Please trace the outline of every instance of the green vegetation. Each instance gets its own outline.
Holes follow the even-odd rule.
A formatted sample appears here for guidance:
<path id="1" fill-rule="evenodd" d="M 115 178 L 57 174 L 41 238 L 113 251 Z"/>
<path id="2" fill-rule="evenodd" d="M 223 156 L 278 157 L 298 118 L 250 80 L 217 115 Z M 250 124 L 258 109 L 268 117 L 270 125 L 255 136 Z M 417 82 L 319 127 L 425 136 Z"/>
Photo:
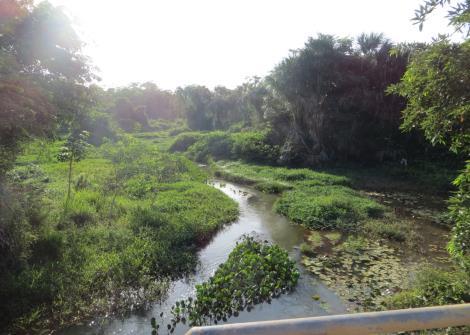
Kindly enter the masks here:
<path id="1" fill-rule="evenodd" d="M 251 237 L 245 236 L 237 245 L 230 254 L 227 261 L 220 266 L 209 280 L 196 286 L 196 297 L 176 302 L 172 308 L 173 322 L 167 326 L 171 333 L 178 322 L 188 322 L 190 326 L 196 326 L 213 323 L 217 324 L 221 320 L 226 321 L 228 317 L 237 316 L 240 311 L 246 310 L 250 311 L 253 306 L 266 301 L 270 302 L 272 298 L 293 289 L 296 285 L 299 277 L 299 273 L 294 262 L 289 259 L 287 252 L 278 246 L 256 241 Z M 156 330 L 155 319 L 152 324 Z"/>
<path id="2" fill-rule="evenodd" d="M 401 286 L 405 281 L 403 274 L 403 269 L 400 263 L 399 254 L 392 248 L 379 242 L 375 242 L 360 236 L 349 236 L 345 241 L 329 250 L 328 256 L 318 257 L 312 257 L 308 254 L 302 258 L 302 262 L 308 270 L 315 274 L 325 283 L 339 293 L 353 309 L 379 309 L 385 298 L 396 288 Z"/>
<path id="3" fill-rule="evenodd" d="M 464 34 L 462 42 L 452 42 L 449 36 L 440 36 L 430 44 L 395 44 L 379 33 L 362 34 L 354 39 L 321 34 L 308 39 L 303 47 L 293 51 L 264 78 L 253 78 L 233 89 L 192 85 L 165 92 L 152 83 L 131 84 L 126 87 L 105 89 L 97 85 L 94 67 L 82 51 L 83 44 L 66 14 L 47 2 L 8 0 L 0 2 L 0 296 L 0 327 L 11 333 L 41 333 L 76 323 L 92 315 L 125 311 L 163 295 L 171 278 L 182 276 L 196 267 L 196 252 L 220 227 L 238 217 L 237 205 L 225 195 L 206 184 L 209 173 L 193 162 L 208 164 L 218 178 L 248 184 L 263 192 L 280 194 L 274 210 L 313 231 L 302 248 L 304 265 L 351 302 L 367 308 L 419 306 L 469 301 L 470 247 L 470 71 L 470 29 Z M 183 320 L 183 313 L 193 325 L 223 319 L 294 286 L 299 275 L 283 250 L 247 239 L 239 245 L 210 281 L 198 287 L 197 298 L 175 307 L 175 323 Z M 453 268 L 421 271 L 406 291 L 385 299 L 404 285 L 403 268 L 396 251 L 425 245 L 408 219 L 382 191 L 409 187 L 441 194 L 452 190 L 446 222 L 452 228 L 448 249 Z M 448 13 L 450 25 L 463 32 L 470 27 L 469 1 L 454 1 Z M 425 0 L 413 20 L 421 26 L 436 7 L 450 5 L 447 0 Z M 422 210 L 415 200 L 412 211 Z M 431 228 L 422 222 L 422 231 Z"/>
<path id="4" fill-rule="evenodd" d="M 418 273 L 412 284 L 412 288 L 399 293 L 389 298 L 386 302 L 387 308 L 409 308 L 425 306 L 430 306 L 450 304 L 468 303 L 470 300 L 470 279 L 468 275 L 462 271 L 448 272 L 431 268 L 427 268 Z"/>
<path id="5" fill-rule="evenodd" d="M 385 209 L 381 205 L 360 195 L 351 189 L 339 186 L 317 186 L 307 190 L 295 190 L 284 193 L 276 204 L 276 211 L 286 216 L 294 222 L 299 223 L 313 229 L 338 229 L 344 231 L 352 231 L 357 230 L 359 222 L 367 218 L 379 217 L 383 215 Z"/>
<path id="6" fill-rule="evenodd" d="M 230 159 L 236 157 L 241 158 L 247 161 L 260 162 L 272 162 L 276 160 L 279 154 L 279 147 L 269 143 L 269 135 L 267 132 L 255 131 L 247 131 L 230 133 L 219 131 L 200 133 L 194 132 L 182 133 L 177 136 L 170 147 L 170 151 L 175 152 L 187 152 L 188 157 L 199 162 L 207 163 L 209 159 Z"/>
<path id="7" fill-rule="evenodd" d="M 68 162 L 59 162 L 52 159 L 38 166 L 32 163 L 36 156 L 32 153 L 21 159 L 22 164 L 9 173 L 12 184 L 27 191 L 34 190 L 24 202 L 9 200 L 16 212 L 8 212 L 11 216 L 2 216 L 16 249 L 11 248 L 2 260 L 2 287 L 0 291 L 2 326 L 14 319 L 15 332 L 28 332 L 54 328 L 97 313 L 107 313 L 125 310 L 131 305 L 137 306 L 166 293 L 167 277 L 175 277 L 193 269 L 196 264 L 195 249 L 205 243 L 223 224 L 234 220 L 237 216 L 237 205 L 219 191 L 205 184 L 207 176 L 191 162 L 183 157 L 162 153 L 147 143 L 126 137 L 122 141 L 102 146 L 87 158 L 74 164 L 73 191 L 64 217 L 63 206 L 68 187 Z M 18 213 L 24 213 L 21 226 L 17 220 Z M 54 142 L 49 150 L 58 150 Z"/>
<path id="8" fill-rule="evenodd" d="M 376 202 L 362 195 L 358 192 L 346 186 L 350 184 L 350 180 L 342 176 L 319 172 L 308 169 L 294 169 L 246 164 L 238 162 L 222 164 L 217 170 L 216 175 L 225 179 L 252 185 L 256 188 L 270 193 L 284 191 L 274 207 L 276 211 L 286 216 L 292 221 L 313 229 L 337 229 L 345 231 L 357 231 L 360 227 L 360 223 L 366 219 L 384 216 L 385 208 Z"/>

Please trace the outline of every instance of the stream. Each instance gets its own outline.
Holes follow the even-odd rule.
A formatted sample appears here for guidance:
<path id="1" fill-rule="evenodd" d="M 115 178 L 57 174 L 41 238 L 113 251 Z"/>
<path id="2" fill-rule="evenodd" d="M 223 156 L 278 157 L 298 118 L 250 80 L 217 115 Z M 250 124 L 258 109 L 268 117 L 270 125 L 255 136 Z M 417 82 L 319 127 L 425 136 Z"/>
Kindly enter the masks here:
<path id="1" fill-rule="evenodd" d="M 236 201 L 239 205 L 240 214 L 238 220 L 222 228 L 204 248 L 199 251 L 199 264 L 194 273 L 187 277 L 172 282 L 166 297 L 162 302 L 153 304 L 149 310 L 134 312 L 122 317 L 112 317 L 93 321 L 86 325 L 73 326 L 58 333 L 63 335 L 126 334 L 151 335 L 150 319 L 155 316 L 159 323 L 165 327 L 171 317 L 170 308 L 177 301 L 194 295 L 196 284 L 204 282 L 213 275 L 219 265 L 225 261 L 238 240 L 245 234 L 254 235 L 263 240 L 268 240 L 287 250 L 291 258 L 296 260 L 301 275 L 296 289 L 292 292 L 280 296 L 269 304 L 265 303 L 257 305 L 249 312 L 245 311 L 240 312 L 239 316 L 230 318 L 227 323 L 269 320 L 343 313 L 347 312 L 346 307 L 342 301 L 337 295 L 318 280 L 308 273 L 300 263 L 299 245 L 304 241 L 306 230 L 300 226 L 292 224 L 285 218 L 273 212 L 272 207 L 276 199 L 275 195 L 264 194 L 251 188 L 217 180 L 212 180 L 211 185 L 220 190 Z M 186 333 L 189 328 L 185 325 L 179 324 L 176 328 L 174 334 L 178 335 Z M 158 317 L 162 311 L 164 315 L 163 320 Z"/>

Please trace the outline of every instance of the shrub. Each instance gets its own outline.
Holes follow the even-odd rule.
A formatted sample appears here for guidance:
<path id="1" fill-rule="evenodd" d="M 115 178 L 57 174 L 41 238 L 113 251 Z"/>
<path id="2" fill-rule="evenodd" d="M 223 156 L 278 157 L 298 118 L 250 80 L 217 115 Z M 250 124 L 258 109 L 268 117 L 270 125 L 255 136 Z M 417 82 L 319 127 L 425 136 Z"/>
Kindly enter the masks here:
<path id="1" fill-rule="evenodd" d="M 98 216 L 98 214 L 101 210 L 105 208 L 106 204 L 106 200 L 103 195 L 96 191 L 87 190 L 83 190 L 76 193 L 68 204 L 66 211 L 68 219 L 78 227 L 82 227 L 88 224 L 91 224 L 95 222 Z"/>
<path id="2" fill-rule="evenodd" d="M 111 115 L 104 113 L 93 112 L 85 121 L 84 129 L 90 131 L 90 136 L 88 140 L 92 145 L 98 146 L 102 144 L 105 139 L 109 139 L 114 140 L 117 136 L 117 126 L 113 123 Z"/>
<path id="3" fill-rule="evenodd" d="M 125 183 L 124 189 L 126 194 L 135 199 L 140 199 L 144 198 L 149 194 L 155 193 L 157 189 L 157 185 L 158 181 L 157 177 L 152 175 L 146 174 L 138 174 L 128 179 Z"/>
<path id="4" fill-rule="evenodd" d="M 190 129 L 186 126 L 178 126 L 171 129 L 169 129 L 168 134 L 170 136 L 176 136 L 182 133 L 186 133 L 190 131 Z"/>
<path id="5" fill-rule="evenodd" d="M 263 192 L 266 193 L 278 194 L 284 192 L 282 191 L 288 190 L 292 188 L 291 186 L 276 182 L 259 182 L 254 185 L 254 188 Z"/>
<path id="6" fill-rule="evenodd" d="M 470 302 L 470 274 L 463 271 L 456 271 L 448 272 L 443 270 L 431 268 L 426 268 L 418 273 L 415 279 L 411 284 L 411 289 L 403 291 L 389 298 L 386 302 L 386 306 L 390 308 L 410 308 L 439 305 L 467 303 Z"/>
<path id="7" fill-rule="evenodd" d="M 206 134 L 195 143 L 189 147 L 188 152 L 188 157 L 198 162 L 207 163 L 208 159 L 211 157 L 215 159 L 227 159 L 232 157 L 231 153 L 232 149 L 233 141 L 229 134 L 223 132 L 217 131 Z"/>
<path id="8" fill-rule="evenodd" d="M 187 133 L 182 133 L 178 135 L 170 146 L 169 151 L 172 152 L 182 152 L 187 151 L 189 147 L 195 143 L 203 136 L 201 133 L 193 132 L 185 132 Z"/>
<path id="9" fill-rule="evenodd" d="M 454 180 L 454 185 L 458 187 L 458 190 L 453 197 L 449 200 L 450 204 L 450 213 L 451 217 L 455 223 L 455 225 L 452 231 L 452 238 L 449 246 L 449 250 L 451 254 L 461 266 L 470 271 L 470 161 L 468 161 L 465 170 Z"/>
<path id="10" fill-rule="evenodd" d="M 231 137 L 233 141 L 232 153 L 234 157 L 248 161 L 261 162 L 276 162 L 280 154 L 280 150 L 278 146 L 268 144 L 266 138 L 266 133 L 260 132 L 241 132 L 237 133 L 233 133 Z"/>
<path id="11" fill-rule="evenodd" d="M 158 208 L 154 206 L 148 207 L 142 207 L 140 206 L 133 210 L 132 215 L 130 219 L 131 226 L 134 231 L 138 231 L 144 227 L 149 227 L 155 229 L 160 228 L 168 224 L 168 219 Z"/>
<path id="12" fill-rule="evenodd" d="M 96 211 L 94 207 L 90 204 L 86 202 L 77 200 L 72 200 L 68 206 L 67 211 L 67 215 L 70 221 L 78 227 L 82 227 L 86 225 L 86 224 L 90 224 L 94 222 L 96 218 Z"/>
<path id="13" fill-rule="evenodd" d="M 41 263 L 46 262 L 57 261 L 61 258 L 65 244 L 64 236 L 65 234 L 63 232 L 51 230 L 47 230 L 36 240 L 32 243 L 31 250 L 31 261 L 34 263 Z"/>
<path id="14" fill-rule="evenodd" d="M 75 181 L 75 190 L 78 191 L 86 188 L 90 186 L 91 184 L 86 175 L 87 174 L 81 173 L 77 176 L 77 177 Z"/>
<path id="15" fill-rule="evenodd" d="M 301 243 L 300 248 L 300 250 L 302 254 L 310 257 L 314 257 L 316 255 L 315 248 L 309 244 L 304 242 L 305 243 Z"/>

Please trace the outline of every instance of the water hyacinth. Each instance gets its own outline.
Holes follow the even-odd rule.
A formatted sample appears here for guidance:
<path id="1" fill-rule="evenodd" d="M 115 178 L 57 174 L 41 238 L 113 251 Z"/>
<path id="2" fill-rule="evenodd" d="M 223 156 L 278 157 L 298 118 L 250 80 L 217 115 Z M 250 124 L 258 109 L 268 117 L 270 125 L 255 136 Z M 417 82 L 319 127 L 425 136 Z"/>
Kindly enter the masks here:
<path id="1" fill-rule="evenodd" d="M 252 237 L 244 236 L 231 253 L 227 261 L 221 265 L 209 280 L 196 286 L 196 295 L 194 299 L 190 297 L 185 300 L 177 301 L 171 310 L 173 315 L 171 322 L 166 327 L 171 334 L 179 322 L 193 326 L 216 323 L 220 320 L 225 321 L 232 316 L 238 316 L 239 312 L 245 310 L 250 311 L 254 305 L 265 302 L 271 303 L 271 299 L 291 290 L 296 286 L 299 276 L 299 272 L 296 267 L 294 261 L 290 260 L 286 251 L 276 245 L 270 244 L 266 241 L 262 242 L 256 240 Z M 155 334 L 159 327 L 153 319 L 152 326 Z"/>

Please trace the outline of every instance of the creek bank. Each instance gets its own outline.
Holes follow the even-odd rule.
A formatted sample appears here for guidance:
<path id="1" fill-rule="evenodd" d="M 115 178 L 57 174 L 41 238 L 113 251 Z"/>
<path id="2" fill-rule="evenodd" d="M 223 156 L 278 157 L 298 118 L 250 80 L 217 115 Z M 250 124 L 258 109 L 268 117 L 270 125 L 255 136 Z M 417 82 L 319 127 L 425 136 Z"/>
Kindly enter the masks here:
<path id="1" fill-rule="evenodd" d="M 251 185 L 268 193 L 280 193 L 281 197 L 276 208 L 290 197 L 291 205 L 296 211 L 296 222 L 318 230 L 308 230 L 301 248 L 303 265 L 331 289 L 341 296 L 348 310 L 357 311 L 382 309 L 387 298 L 407 287 L 419 268 L 427 265 L 439 268 L 447 268 L 451 266 L 446 248 L 449 236 L 449 230 L 445 225 L 444 200 L 436 196 L 412 192 L 409 184 L 406 190 L 348 190 L 348 186 L 361 184 L 346 177 L 317 172 L 305 169 L 291 169 L 254 165 L 237 162 L 219 162 L 216 166 L 216 175 L 232 180 Z M 351 196 L 353 204 L 375 202 L 374 209 L 383 207 L 383 211 L 372 217 L 357 214 L 356 206 L 347 206 L 335 200 L 338 193 L 334 193 L 340 186 L 343 190 L 341 195 Z M 333 223 L 327 226 L 309 223 L 318 220 L 317 212 L 327 212 L 326 217 Z M 291 198 L 292 190 L 314 195 L 309 201 L 305 201 L 305 197 L 300 196 Z M 319 202 L 314 198 L 326 194 L 334 199 L 328 202 Z M 263 189 L 258 185 L 282 185 L 283 186 Z M 279 211 L 292 218 L 288 211 Z M 345 227 L 344 218 L 351 220 Z"/>

